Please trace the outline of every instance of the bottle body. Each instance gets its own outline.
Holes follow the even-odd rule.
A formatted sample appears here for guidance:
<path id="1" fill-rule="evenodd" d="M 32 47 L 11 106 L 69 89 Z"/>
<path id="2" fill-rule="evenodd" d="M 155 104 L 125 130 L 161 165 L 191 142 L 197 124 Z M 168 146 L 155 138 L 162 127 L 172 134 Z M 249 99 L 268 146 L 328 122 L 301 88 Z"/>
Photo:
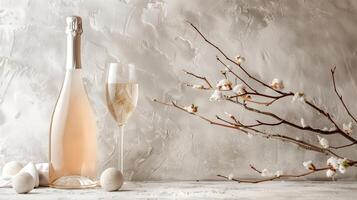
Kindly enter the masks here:
<path id="1" fill-rule="evenodd" d="M 81 69 L 67 69 L 64 83 L 55 108 L 52 119 L 50 131 L 50 156 L 49 154 L 50 163 L 49 176 L 50 186 L 60 188 L 82 188 L 95 186 L 96 170 L 96 121 L 84 88 L 81 75 Z"/>
<path id="2" fill-rule="evenodd" d="M 80 17 L 73 16 L 66 19 L 67 23 L 66 34 L 67 32 L 67 50 L 66 73 L 59 97 L 52 115 L 50 129 L 49 152 L 49 182 L 51 187 L 62 188 L 84 188 L 96 186 L 96 171 L 97 153 L 96 120 L 89 101 L 82 81 L 80 53 L 80 36 L 82 32 L 81 21 Z"/>

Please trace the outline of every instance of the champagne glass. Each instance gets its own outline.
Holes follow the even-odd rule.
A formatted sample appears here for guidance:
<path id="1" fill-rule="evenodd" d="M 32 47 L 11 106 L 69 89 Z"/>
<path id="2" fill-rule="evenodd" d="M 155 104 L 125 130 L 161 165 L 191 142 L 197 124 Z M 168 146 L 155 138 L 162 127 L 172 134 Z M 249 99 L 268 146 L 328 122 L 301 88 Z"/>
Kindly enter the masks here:
<path id="1" fill-rule="evenodd" d="M 117 157 L 120 156 L 116 161 L 121 163 L 115 163 L 119 167 L 121 171 L 124 175 L 124 127 L 130 117 L 134 111 L 136 107 L 138 98 L 138 84 L 136 80 L 136 74 L 135 67 L 132 63 L 127 65 L 120 63 L 109 63 L 107 67 L 106 88 L 106 96 L 107 106 L 112 116 L 116 122 L 120 130 L 120 134 L 115 133 L 115 149 L 118 149 L 119 143 L 119 135 L 120 137 L 120 155 L 116 150 L 115 152 Z"/>

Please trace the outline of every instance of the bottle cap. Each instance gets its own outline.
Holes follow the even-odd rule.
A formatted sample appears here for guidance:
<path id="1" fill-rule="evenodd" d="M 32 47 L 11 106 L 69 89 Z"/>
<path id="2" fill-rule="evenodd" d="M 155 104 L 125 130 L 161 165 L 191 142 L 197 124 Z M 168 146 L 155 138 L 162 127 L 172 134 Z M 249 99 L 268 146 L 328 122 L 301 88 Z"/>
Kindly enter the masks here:
<path id="1" fill-rule="evenodd" d="M 66 29 L 66 33 L 71 33 L 75 35 L 77 34 L 81 34 L 83 32 L 82 27 L 82 21 L 81 17 L 77 16 L 68 16 L 70 17 L 66 17 L 66 22 L 67 24 Z"/>

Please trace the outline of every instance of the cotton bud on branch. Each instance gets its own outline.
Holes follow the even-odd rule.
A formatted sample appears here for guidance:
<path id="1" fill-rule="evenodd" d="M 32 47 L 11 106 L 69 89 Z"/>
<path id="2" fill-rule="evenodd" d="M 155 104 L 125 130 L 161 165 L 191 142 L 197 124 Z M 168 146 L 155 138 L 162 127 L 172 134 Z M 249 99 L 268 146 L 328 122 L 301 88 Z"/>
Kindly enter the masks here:
<path id="1" fill-rule="evenodd" d="M 247 100 L 251 99 L 251 96 L 247 94 L 245 93 L 247 93 L 246 88 L 245 86 L 241 84 L 237 84 L 232 90 L 236 95 L 238 95 L 245 100 Z"/>
<path id="2" fill-rule="evenodd" d="M 304 118 L 301 118 L 300 120 L 301 126 L 304 128 L 308 126 L 306 124 Z"/>
<path id="3" fill-rule="evenodd" d="M 325 138 L 321 137 L 318 135 L 317 134 L 318 141 L 319 139 L 319 144 L 324 148 L 326 149 L 329 148 L 329 141 Z"/>
<path id="4" fill-rule="evenodd" d="M 276 171 L 276 177 L 279 177 L 283 175 L 285 173 L 281 170 L 277 170 L 279 171 Z"/>
<path id="5" fill-rule="evenodd" d="M 240 64 L 244 63 L 246 59 L 243 57 L 239 55 L 238 54 L 235 58 L 235 60 L 237 64 Z"/>
<path id="6" fill-rule="evenodd" d="M 261 176 L 264 177 L 270 177 L 275 175 L 271 172 L 271 171 L 267 169 L 263 169 L 261 172 Z"/>
<path id="7" fill-rule="evenodd" d="M 332 177 L 336 174 L 336 170 L 330 169 L 329 168 L 326 172 L 326 176 L 328 177 Z"/>
<path id="8" fill-rule="evenodd" d="M 227 79 L 223 79 L 221 80 L 216 84 L 216 88 L 219 90 L 232 90 L 232 85 L 231 81 L 230 81 Z"/>
<path id="9" fill-rule="evenodd" d="M 316 168 L 314 165 L 311 160 L 309 161 L 307 161 L 303 162 L 303 166 L 307 169 L 310 170 L 315 170 Z"/>
<path id="10" fill-rule="evenodd" d="M 347 124 L 343 123 L 343 131 L 348 134 L 350 134 L 348 135 L 352 134 L 352 122 L 350 122 Z"/>
<path id="11" fill-rule="evenodd" d="M 271 87 L 274 89 L 278 90 L 282 90 L 284 87 L 283 81 L 276 78 L 274 79 L 273 80 L 271 84 Z"/>
<path id="12" fill-rule="evenodd" d="M 219 101 L 224 99 L 223 94 L 220 90 L 215 90 L 211 96 L 210 95 L 209 101 Z"/>
<path id="13" fill-rule="evenodd" d="M 192 88 L 195 89 L 204 89 L 204 86 L 202 85 L 192 85 Z"/>
<path id="14" fill-rule="evenodd" d="M 304 102 L 305 100 L 305 96 L 303 92 L 296 92 L 293 97 L 292 100 L 292 102 Z"/>
<path id="15" fill-rule="evenodd" d="M 185 110 L 190 113 L 196 113 L 198 110 L 198 106 L 196 106 L 193 104 L 192 104 L 189 106 L 184 107 Z"/>
<path id="16" fill-rule="evenodd" d="M 234 174 L 230 173 L 227 178 L 229 179 L 227 180 L 231 180 L 234 179 Z"/>

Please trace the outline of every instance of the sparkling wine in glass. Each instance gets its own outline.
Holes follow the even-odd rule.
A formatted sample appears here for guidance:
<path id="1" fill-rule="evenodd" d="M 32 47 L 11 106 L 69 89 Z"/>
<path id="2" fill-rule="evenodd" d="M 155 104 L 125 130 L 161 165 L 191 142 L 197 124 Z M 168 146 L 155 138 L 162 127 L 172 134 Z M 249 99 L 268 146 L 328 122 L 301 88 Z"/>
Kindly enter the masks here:
<path id="1" fill-rule="evenodd" d="M 118 152 L 119 140 L 119 135 L 115 133 L 115 147 L 116 151 L 113 151 L 116 157 L 121 156 L 116 162 L 121 162 L 116 164 L 120 167 L 121 172 L 124 173 L 124 162 L 123 164 L 124 156 L 124 127 L 130 117 L 134 111 L 136 107 L 138 98 L 138 84 L 136 78 L 135 66 L 131 64 L 125 65 L 121 63 L 110 63 L 107 68 L 107 73 L 106 86 L 105 90 L 106 96 L 107 106 L 112 116 L 116 122 L 120 130 L 120 153 Z"/>

